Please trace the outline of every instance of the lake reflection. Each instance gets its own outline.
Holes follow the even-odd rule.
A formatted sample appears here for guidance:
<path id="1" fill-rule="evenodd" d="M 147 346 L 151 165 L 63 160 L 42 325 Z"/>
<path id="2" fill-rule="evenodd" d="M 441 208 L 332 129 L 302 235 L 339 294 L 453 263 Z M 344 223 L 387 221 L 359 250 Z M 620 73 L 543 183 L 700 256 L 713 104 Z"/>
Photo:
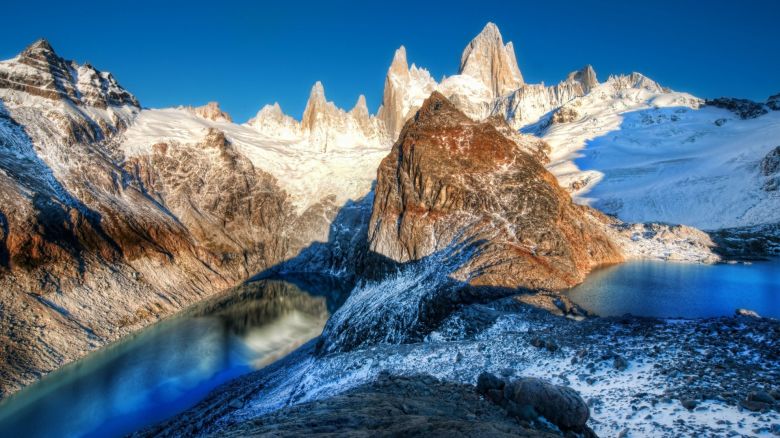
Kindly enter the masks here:
<path id="1" fill-rule="evenodd" d="M 241 286 L 169 320 L 157 324 L 110 347 L 92 354 L 51 374 L 0 404 L 0 437 L 119 436 L 160 421 L 193 405 L 219 384 L 278 359 L 309 340 L 319 335 L 329 315 L 327 296 L 313 296 L 291 283 L 278 280 L 262 280 Z"/>
<path id="2" fill-rule="evenodd" d="M 597 270 L 590 274 L 584 283 L 570 290 L 568 294 L 573 301 L 590 311 L 602 316 L 616 316 L 628 313 L 641 316 L 664 317 L 683 317 L 694 318 L 733 315 L 737 307 L 754 310 L 763 316 L 780 318 L 780 262 L 776 261 L 749 264 L 724 264 L 708 265 L 653 261 L 634 261 Z"/>

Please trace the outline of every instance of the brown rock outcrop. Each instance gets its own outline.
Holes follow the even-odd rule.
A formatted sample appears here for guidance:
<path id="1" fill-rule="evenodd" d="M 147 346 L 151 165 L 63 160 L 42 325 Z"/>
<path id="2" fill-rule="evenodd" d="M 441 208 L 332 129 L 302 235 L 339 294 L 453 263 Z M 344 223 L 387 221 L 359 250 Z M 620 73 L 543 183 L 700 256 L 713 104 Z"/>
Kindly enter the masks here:
<path id="1" fill-rule="evenodd" d="M 369 227 L 370 250 L 400 262 L 421 259 L 460 241 L 479 242 L 480 249 L 454 276 L 475 285 L 539 288 L 563 288 L 579 283 L 594 266 L 622 261 L 622 255 L 604 232 L 600 216 L 589 208 L 575 205 L 553 176 L 535 159 L 487 123 L 478 123 L 470 120 L 439 93 L 433 93 L 411 121 L 407 123 L 392 150 L 379 167 L 374 205 Z"/>

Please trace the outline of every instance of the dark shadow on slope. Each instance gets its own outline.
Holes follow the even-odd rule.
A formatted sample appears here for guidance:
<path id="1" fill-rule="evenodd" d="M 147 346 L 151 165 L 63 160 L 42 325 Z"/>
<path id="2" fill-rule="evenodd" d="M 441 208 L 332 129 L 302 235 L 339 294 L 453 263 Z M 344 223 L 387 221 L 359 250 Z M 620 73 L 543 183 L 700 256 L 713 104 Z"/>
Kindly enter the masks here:
<path id="1" fill-rule="evenodd" d="M 7 241 L 9 230 L 8 222 L 7 218 L 1 210 L 0 213 L 0 267 L 9 268 L 9 252 L 7 246 Z"/>
<path id="2" fill-rule="evenodd" d="M 446 247 L 421 259 L 401 263 L 370 250 L 367 238 L 374 194 L 373 190 L 358 201 L 348 201 L 337 213 L 329 228 L 328 242 L 316 242 L 303 249 L 297 256 L 263 271 L 252 277 L 249 281 L 272 278 L 279 278 L 293 283 L 313 294 L 334 297 L 328 304 L 332 314 L 316 349 L 321 354 L 363 348 L 380 343 L 404 343 L 420 341 L 450 315 L 460 307 L 530 292 L 526 289 L 483 286 L 473 286 L 468 282 L 492 266 L 469 266 L 469 278 L 458 280 L 452 276 L 473 260 L 475 255 L 484 248 L 488 241 L 471 237 L 475 230 L 464 230 Z"/>
<path id="3" fill-rule="evenodd" d="M 314 242 L 304 248 L 296 255 L 251 277 L 248 281 L 280 276 L 296 278 L 301 278 L 315 274 L 339 278 L 353 285 L 357 278 L 379 277 L 395 270 L 395 262 L 372 253 L 368 250 L 368 226 L 372 210 L 374 197 L 374 189 L 373 184 L 370 192 L 358 200 L 348 200 L 338 211 L 329 226 L 327 242 Z"/>
<path id="4" fill-rule="evenodd" d="M 373 272 L 381 275 L 359 281 L 345 303 L 329 320 L 317 346 L 317 354 L 325 354 L 365 348 L 379 344 L 392 344 L 420 342 L 455 311 L 464 306 L 481 303 L 529 292 L 525 289 L 470 285 L 470 280 L 479 276 L 482 269 L 469 269 L 468 277 L 461 279 L 452 278 L 460 269 L 471 262 L 476 254 L 483 250 L 488 241 L 459 236 L 447 247 L 419 260 L 399 263 L 375 253 L 369 253 L 367 259 L 379 262 L 379 267 Z"/>

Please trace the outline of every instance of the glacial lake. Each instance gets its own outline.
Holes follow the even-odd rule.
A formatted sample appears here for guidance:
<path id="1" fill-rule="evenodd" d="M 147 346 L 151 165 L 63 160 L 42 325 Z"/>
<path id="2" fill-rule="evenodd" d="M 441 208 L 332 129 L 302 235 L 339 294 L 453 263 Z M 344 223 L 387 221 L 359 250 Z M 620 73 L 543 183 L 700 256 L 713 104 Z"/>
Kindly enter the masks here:
<path id="1" fill-rule="evenodd" d="M 655 261 L 634 261 L 599 269 L 591 273 L 584 283 L 570 290 L 567 294 L 573 301 L 589 311 L 601 316 L 620 316 L 628 313 L 639 316 L 696 318 L 734 315 L 736 308 L 744 308 L 756 311 L 761 316 L 780 318 L 780 260 L 758 261 L 749 264 L 722 264 L 708 265 Z"/>
<path id="2" fill-rule="evenodd" d="M 220 384 L 273 362 L 320 334 L 328 317 L 346 296 L 345 287 L 329 278 L 302 278 L 289 281 L 261 280 L 245 284 L 186 310 L 180 315 L 155 324 L 108 347 L 95 352 L 50 374 L 0 403 L 0 437 L 105 437 L 122 436 L 165 419 L 194 405 Z"/>
<path id="3" fill-rule="evenodd" d="M 54 372 L 0 403 L 0 437 L 107 437 L 122 436 L 166 419 L 194 405 L 220 384 L 274 362 L 320 334 L 328 318 L 346 298 L 352 286 L 328 277 L 290 277 L 283 279 L 261 280 L 248 283 L 185 310 L 181 315 L 164 320 Z M 601 316 L 617 316 L 629 313 L 643 316 L 692 318 L 733 315 L 736 308 L 749 308 L 764 316 L 780 318 L 780 260 L 749 264 L 701 265 L 651 261 L 630 262 L 593 271 L 583 284 L 567 292 L 574 302 Z"/>

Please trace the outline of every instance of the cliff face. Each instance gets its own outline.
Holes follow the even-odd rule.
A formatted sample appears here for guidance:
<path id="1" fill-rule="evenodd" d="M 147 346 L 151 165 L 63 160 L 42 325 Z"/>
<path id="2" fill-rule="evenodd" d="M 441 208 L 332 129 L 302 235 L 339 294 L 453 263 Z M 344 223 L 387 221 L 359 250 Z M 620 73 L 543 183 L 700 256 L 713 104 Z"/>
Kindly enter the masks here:
<path id="1" fill-rule="evenodd" d="M 587 272 L 597 265 L 622 261 L 622 255 L 605 234 L 597 212 L 575 204 L 539 162 L 488 123 L 473 122 L 457 109 L 441 94 L 435 92 L 404 127 L 398 141 L 379 167 L 374 205 L 369 227 L 370 250 L 400 262 L 420 259 L 462 241 L 476 242 L 479 250 L 455 275 L 475 285 L 539 288 L 564 288 L 582 281 Z"/>

